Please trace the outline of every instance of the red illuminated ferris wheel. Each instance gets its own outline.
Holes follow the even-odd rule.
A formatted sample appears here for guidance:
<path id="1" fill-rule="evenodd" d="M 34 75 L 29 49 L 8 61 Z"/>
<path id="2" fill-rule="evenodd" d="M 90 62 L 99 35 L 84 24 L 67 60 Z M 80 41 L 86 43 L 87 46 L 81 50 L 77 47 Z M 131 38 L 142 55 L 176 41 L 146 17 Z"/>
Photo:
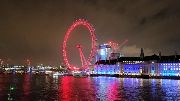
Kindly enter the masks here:
<path id="1" fill-rule="evenodd" d="M 81 68 L 86 69 L 84 68 L 89 68 L 87 67 L 91 64 L 90 63 L 92 60 L 96 51 L 96 40 L 95 31 L 94 29 L 88 21 L 83 19 L 79 19 L 75 21 L 68 29 L 64 38 L 63 45 L 63 56 L 65 64 L 67 67 L 68 68 L 71 70 L 79 70 Z M 86 59 L 82 51 L 82 48 L 80 44 L 76 45 L 77 49 L 78 47 L 79 52 L 82 65 L 80 68 L 79 68 L 72 64 L 70 64 L 68 59 L 67 52 L 66 47 L 67 49 L 67 42 L 71 33 L 77 26 L 85 26 L 83 27 L 87 28 L 91 35 L 91 50 L 88 58 Z"/>

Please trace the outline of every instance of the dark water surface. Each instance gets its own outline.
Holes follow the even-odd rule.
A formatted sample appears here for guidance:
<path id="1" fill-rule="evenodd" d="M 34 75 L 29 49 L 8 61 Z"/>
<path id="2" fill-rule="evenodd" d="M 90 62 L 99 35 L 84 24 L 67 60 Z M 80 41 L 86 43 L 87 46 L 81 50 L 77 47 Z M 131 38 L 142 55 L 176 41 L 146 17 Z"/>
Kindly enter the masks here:
<path id="1" fill-rule="evenodd" d="M 180 80 L 157 79 L 146 79 L 126 78 L 104 77 L 97 77 L 79 78 L 75 78 L 71 76 L 58 77 L 54 77 L 46 75 L 30 75 L 26 74 L 22 75 L 7 75 L 1 74 L 0 77 L 0 101 L 14 100 L 21 101 L 77 101 L 115 101 L 113 100 L 119 101 L 123 100 L 130 101 L 143 101 L 143 100 L 147 101 L 149 100 L 154 101 L 158 100 L 159 101 L 164 101 L 168 100 L 169 101 L 180 100 Z"/>

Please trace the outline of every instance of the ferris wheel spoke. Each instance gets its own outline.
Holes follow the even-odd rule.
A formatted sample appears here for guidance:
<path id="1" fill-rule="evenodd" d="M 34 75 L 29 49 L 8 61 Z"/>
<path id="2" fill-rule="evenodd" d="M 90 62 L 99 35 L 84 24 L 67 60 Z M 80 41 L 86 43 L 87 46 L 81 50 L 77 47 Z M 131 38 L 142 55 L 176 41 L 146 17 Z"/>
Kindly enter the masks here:
<path id="1" fill-rule="evenodd" d="M 76 47 L 78 48 L 80 56 L 81 62 L 82 64 L 82 68 L 85 68 L 83 66 L 87 66 L 87 60 L 86 60 L 82 50 L 82 48 L 80 44 L 79 43 Z"/>

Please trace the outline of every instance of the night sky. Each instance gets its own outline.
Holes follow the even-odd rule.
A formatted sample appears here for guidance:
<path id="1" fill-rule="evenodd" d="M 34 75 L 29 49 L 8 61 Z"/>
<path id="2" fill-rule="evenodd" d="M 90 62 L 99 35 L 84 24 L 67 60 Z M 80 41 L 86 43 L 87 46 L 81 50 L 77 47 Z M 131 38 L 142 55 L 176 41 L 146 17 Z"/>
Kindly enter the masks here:
<path id="1" fill-rule="evenodd" d="M 176 50 L 179 54 L 180 52 L 180 0 L 0 0 L 0 58 L 4 59 L 10 63 L 15 63 L 22 64 L 27 59 L 31 59 L 33 64 L 39 64 L 41 63 L 46 64 L 57 65 L 63 63 L 62 52 L 62 47 L 63 39 L 68 28 L 76 19 L 82 18 L 86 19 L 94 26 L 97 38 L 99 43 L 103 43 L 111 40 L 115 42 L 120 43 L 127 39 L 128 43 L 120 50 L 127 56 L 139 56 L 140 48 L 144 48 L 145 55 L 149 55 L 156 54 L 161 50 L 162 55 L 173 55 Z M 70 38 L 68 42 L 68 50 L 72 63 L 76 63 L 81 60 L 79 60 L 79 54 L 76 47 L 74 43 L 78 43 L 78 42 L 83 44 L 84 53 L 88 55 L 90 44 L 90 36 L 87 30 L 83 27 L 79 27 L 72 32 Z"/>

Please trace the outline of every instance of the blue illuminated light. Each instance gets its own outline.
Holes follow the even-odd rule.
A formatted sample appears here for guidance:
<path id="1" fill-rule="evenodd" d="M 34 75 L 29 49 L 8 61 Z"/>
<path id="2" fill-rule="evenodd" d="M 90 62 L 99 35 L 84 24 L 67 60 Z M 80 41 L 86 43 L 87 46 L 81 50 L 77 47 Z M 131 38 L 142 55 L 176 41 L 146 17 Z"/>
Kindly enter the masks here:
<path id="1" fill-rule="evenodd" d="M 129 61 L 123 61 L 123 64 L 119 65 L 121 64 L 109 65 L 96 65 L 94 68 L 94 72 L 92 73 L 99 74 L 111 74 L 109 75 L 117 74 L 134 75 L 139 75 L 144 72 L 144 71 L 147 67 L 146 64 L 138 63 L 140 64 L 130 64 Z M 180 63 L 150 63 L 150 65 L 148 65 L 148 71 L 150 74 L 148 75 L 157 76 L 180 76 Z M 121 71 L 120 69 L 121 67 Z"/>
<path id="2" fill-rule="evenodd" d="M 94 71 L 96 74 L 115 74 L 119 72 L 120 71 L 120 67 L 117 65 L 110 65 L 98 66 L 99 65 L 95 66 Z"/>
<path id="3" fill-rule="evenodd" d="M 129 74 L 139 74 L 140 72 L 140 65 L 138 64 L 125 64 L 124 67 L 124 73 Z"/>
<path id="4" fill-rule="evenodd" d="M 178 68 L 177 68 L 175 63 L 161 63 L 164 65 L 160 65 L 160 72 L 162 75 L 163 76 L 178 76 L 179 75 L 179 71 Z M 168 67 L 170 68 L 168 68 L 163 64 L 168 64 Z M 173 66 L 172 67 L 172 65 L 173 65 Z"/>

